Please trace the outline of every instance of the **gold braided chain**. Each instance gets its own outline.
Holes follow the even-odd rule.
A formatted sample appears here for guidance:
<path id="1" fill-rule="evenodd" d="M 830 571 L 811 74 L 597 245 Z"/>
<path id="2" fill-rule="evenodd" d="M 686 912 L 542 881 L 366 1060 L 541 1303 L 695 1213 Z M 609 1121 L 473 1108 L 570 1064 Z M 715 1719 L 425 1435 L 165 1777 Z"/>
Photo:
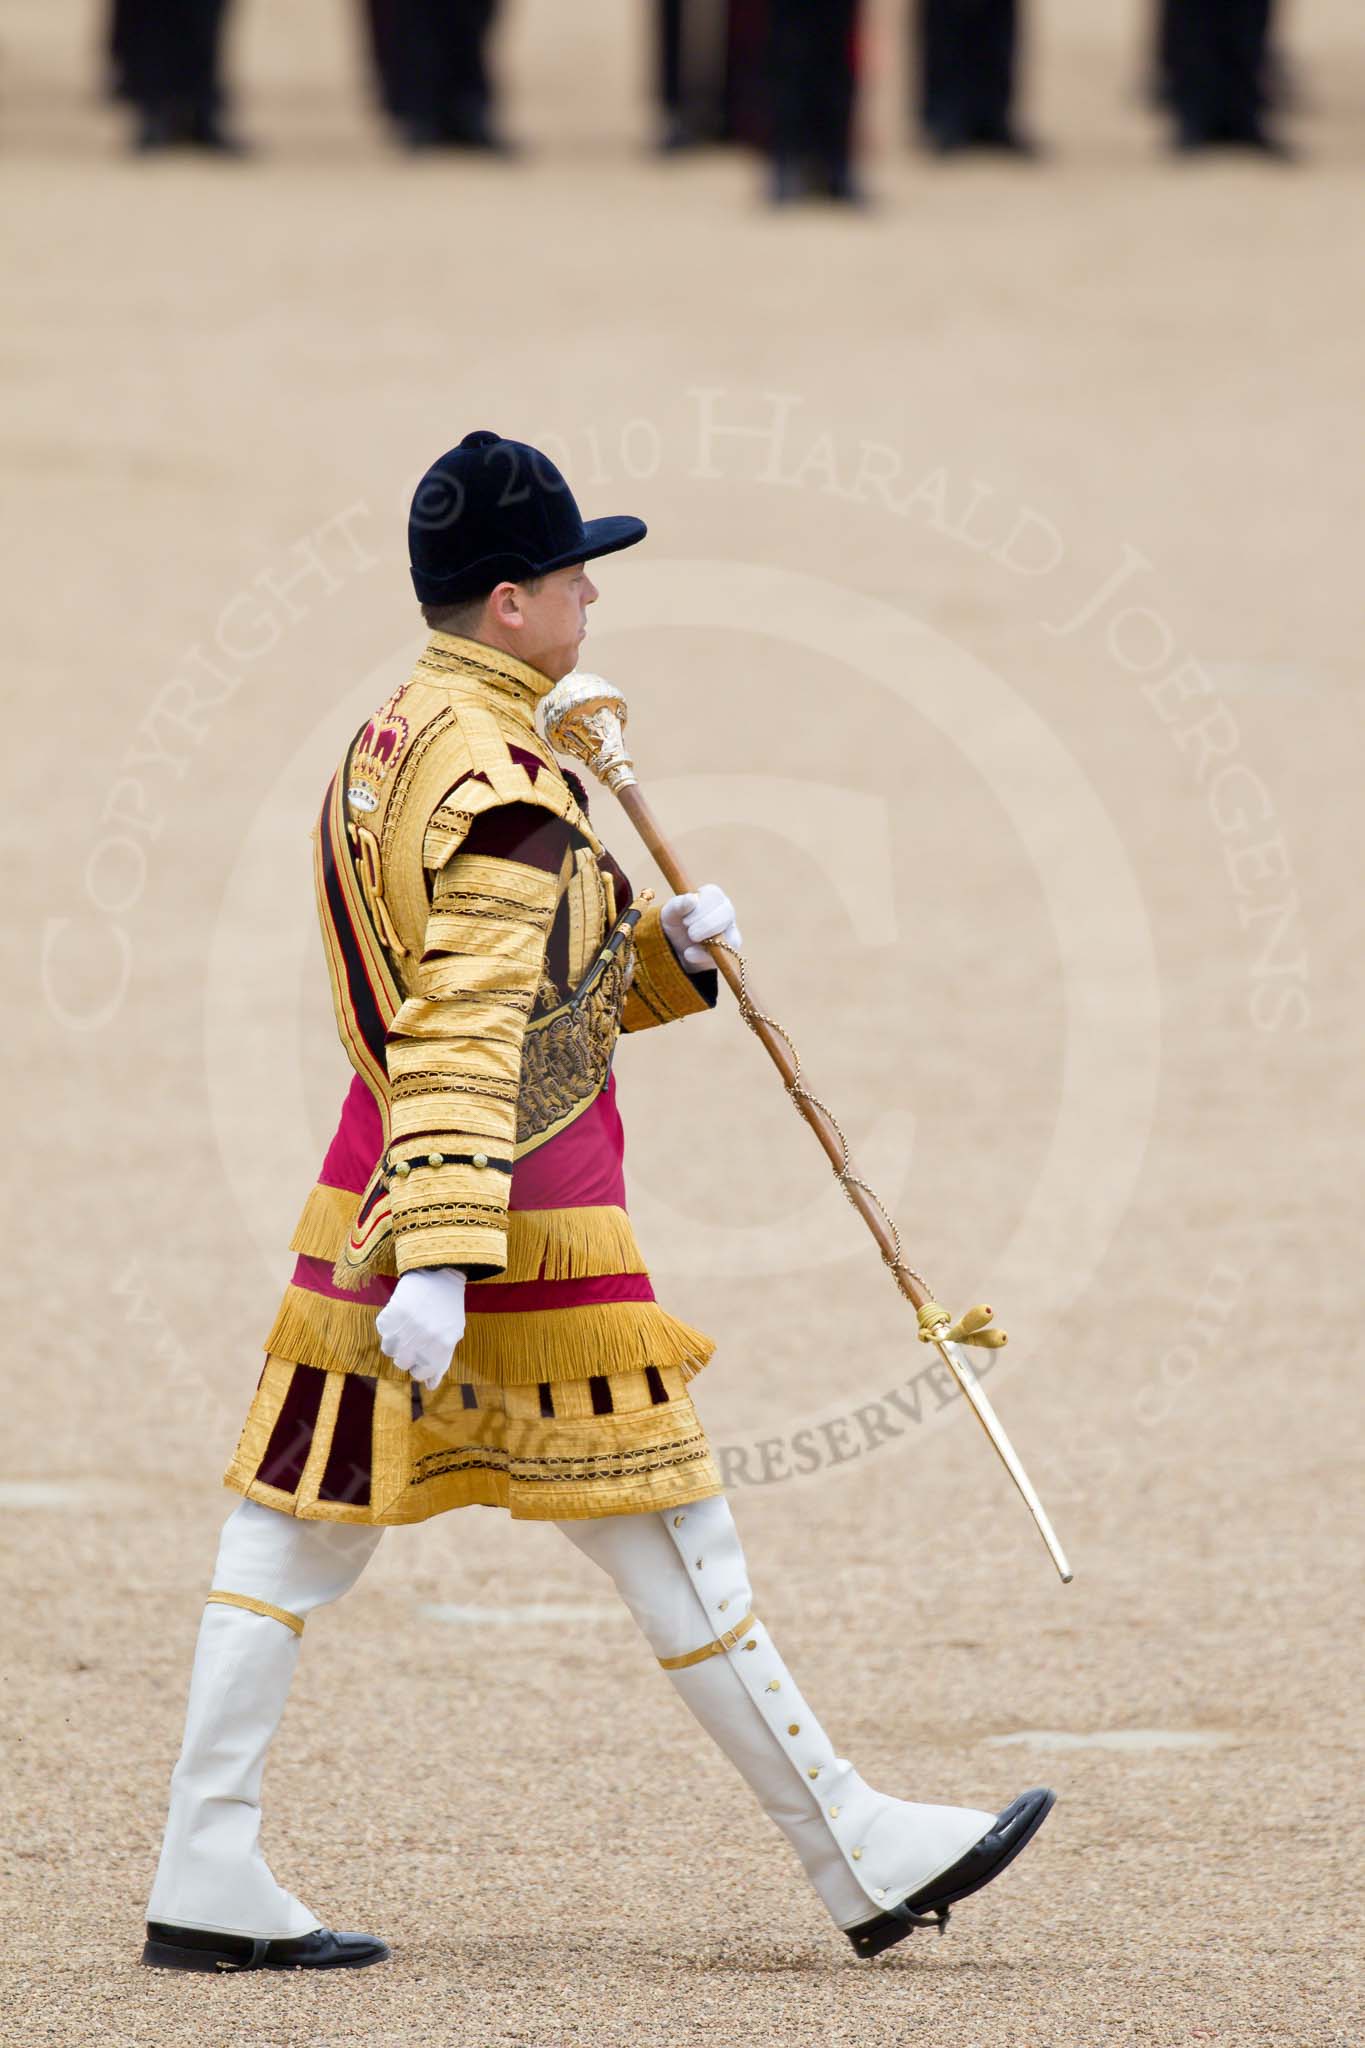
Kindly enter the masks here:
<path id="1" fill-rule="evenodd" d="M 736 962 L 740 986 L 735 993 L 741 1019 L 757 1034 L 761 1023 L 781 1039 L 791 1054 L 795 1071 L 785 1088 L 799 1112 L 802 1102 L 817 1110 L 837 1137 L 841 1153 L 840 1163 L 831 1167 L 850 1205 L 858 1207 L 852 1190 L 860 1189 L 877 1209 L 892 1240 L 892 1251 L 881 1250 L 881 1256 L 905 1298 L 913 1300 L 909 1283 L 913 1282 L 932 1299 L 933 1290 L 922 1276 L 904 1262 L 898 1227 L 877 1192 L 852 1171 L 847 1138 L 832 1111 L 803 1084 L 801 1055 L 789 1033 L 777 1019 L 757 1009 L 747 991 L 745 963 L 743 955 L 718 937 L 710 942 L 717 949 L 726 952 Z"/>

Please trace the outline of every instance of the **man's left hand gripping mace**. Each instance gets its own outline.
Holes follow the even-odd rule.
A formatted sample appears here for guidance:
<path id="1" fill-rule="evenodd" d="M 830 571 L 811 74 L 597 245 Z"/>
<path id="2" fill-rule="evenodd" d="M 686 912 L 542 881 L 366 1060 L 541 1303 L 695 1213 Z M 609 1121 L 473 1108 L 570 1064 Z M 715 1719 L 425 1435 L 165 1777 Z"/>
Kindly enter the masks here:
<path id="1" fill-rule="evenodd" d="M 937 1349 L 973 1409 L 1032 1514 L 1063 1583 L 1070 1583 L 1073 1574 L 1047 1515 L 968 1360 L 955 1348 L 966 1343 L 995 1348 L 1006 1343 L 1005 1333 L 991 1326 L 992 1311 L 984 1306 L 968 1309 L 955 1322 L 934 1299 L 926 1283 L 903 1261 L 898 1228 L 871 1187 L 854 1172 L 846 1139 L 834 1115 L 804 1086 L 796 1048 L 784 1028 L 758 1008 L 748 988 L 743 958 L 718 939 L 707 944 L 719 971 L 736 996 L 743 1019 L 762 1042 L 782 1076 L 789 1095 L 822 1144 L 845 1194 L 867 1224 L 901 1292 L 917 1310 L 920 1339 Z M 623 735 L 628 710 L 622 693 L 600 677 L 575 672 L 554 686 L 537 704 L 537 729 L 552 747 L 583 762 L 618 798 L 674 892 L 684 894 L 693 889 L 674 850 L 663 835 L 641 791 Z"/>

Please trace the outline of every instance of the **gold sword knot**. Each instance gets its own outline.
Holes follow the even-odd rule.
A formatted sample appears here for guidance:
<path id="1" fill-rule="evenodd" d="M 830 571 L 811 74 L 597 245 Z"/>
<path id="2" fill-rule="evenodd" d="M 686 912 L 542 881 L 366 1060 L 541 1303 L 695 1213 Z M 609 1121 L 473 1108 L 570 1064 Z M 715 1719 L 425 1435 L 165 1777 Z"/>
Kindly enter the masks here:
<path id="1" fill-rule="evenodd" d="M 967 1308 L 955 1322 L 940 1304 L 931 1299 L 925 1301 L 918 1310 L 919 1338 L 924 1343 L 940 1343 L 948 1341 L 985 1348 L 1001 1348 L 1008 1342 L 1007 1333 L 992 1325 L 992 1310 L 984 1305 Z"/>

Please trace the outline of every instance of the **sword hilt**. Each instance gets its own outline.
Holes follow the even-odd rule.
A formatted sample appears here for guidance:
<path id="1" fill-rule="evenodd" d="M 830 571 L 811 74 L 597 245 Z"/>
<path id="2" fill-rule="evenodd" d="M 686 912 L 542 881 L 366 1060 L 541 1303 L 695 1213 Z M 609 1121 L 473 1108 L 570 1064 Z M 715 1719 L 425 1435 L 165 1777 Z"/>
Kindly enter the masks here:
<path id="1" fill-rule="evenodd" d="M 954 1321 L 940 1304 L 930 1298 L 918 1310 L 919 1340 L 928 1343 L 954 1342 L 992 1349 L 1004 1347 L 1008 1341 L 1007 1333 L 992 1325 L 993 1310 L 983 1305 L 968 1308 Z"/>

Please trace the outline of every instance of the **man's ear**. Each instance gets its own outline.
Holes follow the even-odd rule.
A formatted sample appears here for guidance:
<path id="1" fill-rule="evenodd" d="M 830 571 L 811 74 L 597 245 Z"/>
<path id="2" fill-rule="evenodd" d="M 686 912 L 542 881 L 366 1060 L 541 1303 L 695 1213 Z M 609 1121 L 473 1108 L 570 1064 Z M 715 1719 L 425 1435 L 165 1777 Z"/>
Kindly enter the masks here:
<path id="1" fill-rule="evenodd" d="M 520 600 L 519 586 L 509 580 L 498 584 L 490 594 L 488 602 L 494 619 L 502 626 L 518 627 L 525 622 Z"/>

